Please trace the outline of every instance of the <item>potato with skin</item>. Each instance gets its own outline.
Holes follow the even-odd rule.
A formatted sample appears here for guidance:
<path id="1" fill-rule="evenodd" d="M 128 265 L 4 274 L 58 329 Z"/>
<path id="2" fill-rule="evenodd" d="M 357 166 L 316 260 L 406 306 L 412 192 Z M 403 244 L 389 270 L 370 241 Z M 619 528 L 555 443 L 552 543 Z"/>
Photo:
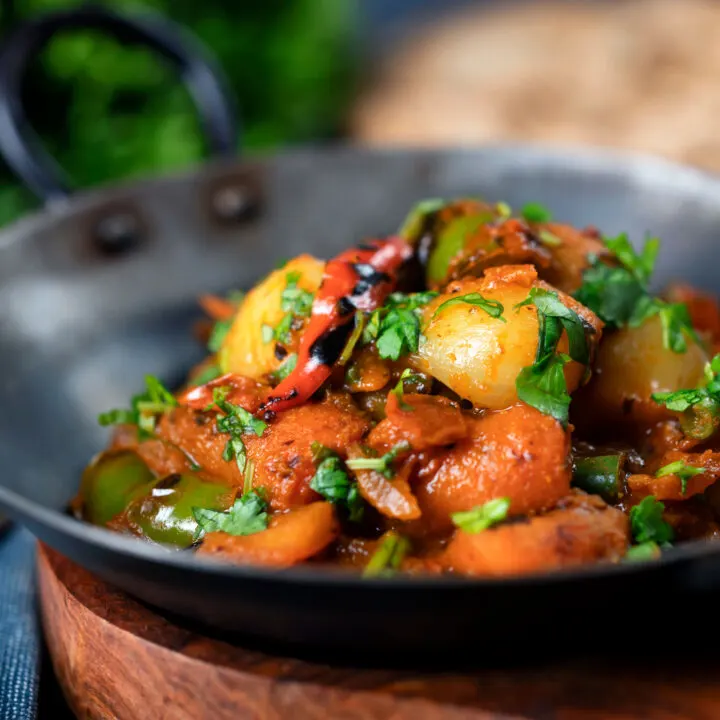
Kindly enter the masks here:
<path id="1" fill-rule="evenodd" d="M 569 459 L 570 435 L 556 420 L 523 403 L 501 411 L 494 411 L 477 418 L 468 418 L 469 434 L 446 453 L 434 474 L 422 478 L 414 488 L 424 521 L 436 533 L 452 530 L 451 513 L 467 510 L 497 498 L 508 497 L 512 514 L 535 512 L 552 507 L 570 491 L 571 467 Z"/>
<path id="2" fill-rule="evenodd" d="M 223 560 L 243 564 L 274 567 L 288 567 L 304 561 L 318 554 L 338 537 L 340 529 L 333 506 L 326 502 L 317 502 L 272 517 L 266 530 L 251 535 L 235 536 L 222 532 L 215 532 L 207 534 L 198 550 L 198 555 L 221 556 Z"/>
<path id="3" fill-rule="evenodd" d="M 674 417 L 673 413 L 651 399 L 652 394 L 696 387 L 703 381 L 705 365 L 708 359 L 704 349 L 687 337 L 688 350 L 684 353 L 676 353 L 664 347 L 662 324 L 659 316 L 655 315 L 636 328 L 628 327 L 607 335 L 600 346 L 597 356 L 593 378 L 576 396 L 573 418 L 578 417 L 584 431 L 586 426 L 610 425 L 621 423 L 625 426 L 639 425 L 646 426 Z"/>
<path id="4" fill-rule="evenodd" d="M 616 561 L 624 556 L 630 541 L 628 517 L 620 510 L 610 507 L 599 497 L 578 492 L 568 497 L 556 508 L 546 514 L 526 520 L 499 526 L 474 534 L 458 529 L 440 560 L 447 570 L 468 575 L 497 577 L 553 570 L 602 561 Z"/>
<path id="5" fill-rule="evenodd" d="M 263 326 L 276 327 L 285 315 L 281 305 L 283 292 L 286 288 L 288 275 L 295 273 L 300 275 L 296 286 L 315 295 L 322 281 L 325 263 L 304 253 L 290 261 L 281 268 L 273 271 L 247 294 L 241 304 L 218 354 L 219 363 L 224 373 L 232 372 L 251 378 L 258 379 L 277 369 L 282 361 L 275 354 L 276 340 L 267 343 L 263 337 Z M 301 332 L 293 332 L 291 344 L 283 346 L 288 352 L 292 352 Z"/>
<path id="6" fill-rule="evenodd" d="M 411 360 L 417 369 L 431 375 L 446 385 L 461 397 L 480 407 L 495 409 L 505 408 L 517 401 L 516 378 L 523 369 L 534 363 L 538 344 L 538 309 L 532 304 L 518 308 L 514 307 L 525 300 L 533 286 L 555 291 L 548 285 L 537 280 L 537 271 L 530 265 L 489 268 L 482 279 L 467 279 L 451 283 L 445 292 L 429 303 L 424 312 L 422 322 L 422 337 L 417 354 Z M 483 298 L 501 303 L 503 307 L 502 319 L 492 317 L 483 308 L 465 303 L 458 303 L 438 310 L 446 301 L 471 293 L 479 293 Z M 594 344 L 600 340 L 602 323 L 593 313 L 565 294 L 558 292 L 560 301 L 578 313 L 595 331 L 587 337 Z M 580 364 L 573 362 L 566 365 L 566 379 L 570 392 L 577 387 L 585 370 Z M 562 352 L 567 350 L 567 338 L 564 332 L 557 349 Z"/>

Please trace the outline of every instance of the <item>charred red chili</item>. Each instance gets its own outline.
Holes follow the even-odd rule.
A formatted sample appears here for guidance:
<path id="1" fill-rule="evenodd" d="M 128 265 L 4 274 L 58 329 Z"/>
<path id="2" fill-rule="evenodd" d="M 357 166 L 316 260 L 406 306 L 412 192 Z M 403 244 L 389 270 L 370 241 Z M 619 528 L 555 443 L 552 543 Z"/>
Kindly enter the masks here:
<path id="1" fill-rule="evenodd" d="M 380 306 L 396 284 L 398 270 L 413 254 L 413 248 L 399 236 L 383 240 L 373 240 L 342 253 L 327 263 L 322 283 L 313 303 L 310 322 L 301 339 L 296 369 L 276 387 L 260 408 L 261 413 L 282 411 L 307 401 L 330 376 L 333 364 L 337 361 L 351 332 L 356 311 L 370 312 Z"/>

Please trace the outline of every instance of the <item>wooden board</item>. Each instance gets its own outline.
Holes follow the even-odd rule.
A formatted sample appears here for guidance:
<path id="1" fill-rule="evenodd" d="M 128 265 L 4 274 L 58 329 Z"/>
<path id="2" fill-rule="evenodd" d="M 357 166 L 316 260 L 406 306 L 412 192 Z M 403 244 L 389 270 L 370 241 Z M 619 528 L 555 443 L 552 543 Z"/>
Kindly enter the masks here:
<path id="1" fill-rule="evenodd" d="M 53 664 L 70 706 L 79 718 L 116 718 L 120 720 L 235 720 L 247 718 L 361 720 L 471 719 L 476 720 L 603 720 L 610 718 L 717 720 L 720 716 L 720 664 L 718 660 L 694 662 L 687 646 L 679 652 L 668 651 L 662 658 L 638 660 L 630 622 L 608 632 L 618 632 L 618 656 L 611 661 L 573 660 L 558 664 L 512 670 L 487 670 L 471 674 L 443 674 L 338 668 L 253 652 L 200 636 L 164 619 L 41 544 L 38 555 L 38 572 L 42 617 Z M 697 634 L 697 622 L 678 614 L 676 629 Z M 484 659 L 492 655 L 492 647 L 474 647 L 467 650 Z M 578 642 L 582 644 L 582 629 L 578 628 Z"/>

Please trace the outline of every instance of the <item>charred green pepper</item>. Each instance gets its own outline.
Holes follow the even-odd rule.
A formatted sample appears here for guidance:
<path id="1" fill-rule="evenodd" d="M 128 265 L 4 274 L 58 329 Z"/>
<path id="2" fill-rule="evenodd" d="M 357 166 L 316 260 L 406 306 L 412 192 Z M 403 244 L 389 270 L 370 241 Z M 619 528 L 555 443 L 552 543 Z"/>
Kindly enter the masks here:
<path id="1" fill-rule="evenodd" d="M 104 526 L 121 513 L 133 498 L 147 491 L 156 479 L 147 466 L 135 452 L 128 450 L 104 453 L 87 468 L 83 474 L 80 492 L 77 503 L 83 518 L 93 524 Z"/>
<path id="2" fill-rule="evenodd" d="M 192 545 L 198 526 L 193 514 L 193 508 L 197 507 L 219 511 L 224 511 L 231 507 L 236 494 L 233 488 L 223 484 L 210 483 L 191 473 L 179 474 L 170 475 L 155 482 L 146 494 L 133 500 L 128 506 L 126 511 L 116 523 L 120 529 L 128 529 L 155 542 L 183 547 Z"/>
<path id="3" fill-rule="evenodd" d="M 612 503 L 617 502 L 622 492 L 621 484 L 622 468 L 624 461 L 624 454 L 578 458 L 575 460 L 573 468 L 572 485 L 592 494 L 598 495 L 608 502 Z"/>

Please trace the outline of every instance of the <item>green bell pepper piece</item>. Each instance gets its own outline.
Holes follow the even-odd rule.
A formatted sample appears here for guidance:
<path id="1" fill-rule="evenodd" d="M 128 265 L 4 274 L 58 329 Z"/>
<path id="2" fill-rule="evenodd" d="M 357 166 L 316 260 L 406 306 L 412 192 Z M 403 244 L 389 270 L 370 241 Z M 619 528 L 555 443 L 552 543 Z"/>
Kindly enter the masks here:
<path id="1" fill-rule="evenodd" d="M 236 494 L 228 485 L 211 483 L 203 480 L 197 475 L 188 473 L 170 475 L 157 481 L 143 497 L 136 498 L 129 506 L 124 517 L 124 524 L 131 529 L 154 542 L 188 548 L 192 544 L 198 525 L 193 515 L 193 507 L 223 511 L 230 508 Z"/>
<path id="2" fill-rule="evenodd" d="M 612 503 L 617 502 L 621 493 L 621 475 L 624 455 L 618 454 L 601 456 L 579 458 L 574 461 L 572 480 L 572 485 L 592 494 L 598 495 L 608 502 Z"/>
<path id="3" fill-rule="evenodd" d="M 98 459 L 86 468 L 82 478 L 80 493 L 80 498 L 83 518 L 93 524 L 103 526 L 122 512 L 134 496 L 147 490 L 156 479 L 147 466 L 134 451 L 124 450 L 125 451 L 103 453 Z"/>

